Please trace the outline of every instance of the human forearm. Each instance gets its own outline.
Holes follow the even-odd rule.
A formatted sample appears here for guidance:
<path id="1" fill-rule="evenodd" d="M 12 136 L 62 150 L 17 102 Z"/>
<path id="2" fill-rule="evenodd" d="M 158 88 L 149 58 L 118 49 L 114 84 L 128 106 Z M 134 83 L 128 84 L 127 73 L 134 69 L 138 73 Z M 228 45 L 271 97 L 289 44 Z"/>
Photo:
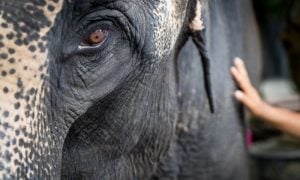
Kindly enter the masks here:
<path id="1" fill-rule="evenodd" d="M 264 121 L 269 123 L 280 130 L 297 137 L 300 138 L 300 114 L 295 112 L 280 108 L 271 106 L 265 103 L 260 107 L 261 109 L 260 114 L 256 115 Z"/>
<path id="2" fill-rule="evenodd" d="M 249 111 L 253 114 L 258 117 L 262 120 L 271 124 L 275 127 L 285 132 L 300 138 L 300 113 L 293 112 L 288 110 L 271 106 L 264 102 L 257 91 L 253 86 L 250 81 L 245 65 L 241 59 L 237 58 L 234 63 L 234 65 L 231 69 L 231 72 L 235 81 L 236 81 L 241 90 L 236 90 L 235 95 L 236 99 L 246 106 Z"/>

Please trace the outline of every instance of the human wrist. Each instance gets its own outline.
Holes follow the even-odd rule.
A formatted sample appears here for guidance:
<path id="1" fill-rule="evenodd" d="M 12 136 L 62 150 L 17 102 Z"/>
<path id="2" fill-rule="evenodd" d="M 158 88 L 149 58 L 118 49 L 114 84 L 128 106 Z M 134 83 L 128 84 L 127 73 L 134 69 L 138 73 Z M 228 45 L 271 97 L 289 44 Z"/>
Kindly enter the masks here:
<path id="1" fill-rule="evenodd" d="M 264 117 L 270 109 L 270 105 L 265 102 L 261 100 L 260 101 L 256 103 L 256 106 L 252 112 L 256 117 L 261 118 L 266 118 Z"/>

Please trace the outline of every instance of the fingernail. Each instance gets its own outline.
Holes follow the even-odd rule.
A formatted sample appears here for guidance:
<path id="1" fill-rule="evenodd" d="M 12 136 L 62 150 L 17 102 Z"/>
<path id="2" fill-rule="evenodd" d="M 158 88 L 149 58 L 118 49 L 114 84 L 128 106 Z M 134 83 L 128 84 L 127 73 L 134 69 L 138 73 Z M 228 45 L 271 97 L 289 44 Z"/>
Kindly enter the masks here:
<path id="1" fill-rule="evenodd" d="M 238 58 L 239 57 L 235 57 L 234 60 L 234 64 L 237 62 Z"/>
<path id="2" fill-rule="evenodd" d="M 235 97 L 239 99 L 242 98 L 243 94 L 241 91 L 236 91 L 235 93 Z"/>
<path id="3" fill-rule="evenodd" d="M 243 60 L 241 58 L 237 57 L 235 60 L 236 63 L 239 64 L 243 64 Z"/>

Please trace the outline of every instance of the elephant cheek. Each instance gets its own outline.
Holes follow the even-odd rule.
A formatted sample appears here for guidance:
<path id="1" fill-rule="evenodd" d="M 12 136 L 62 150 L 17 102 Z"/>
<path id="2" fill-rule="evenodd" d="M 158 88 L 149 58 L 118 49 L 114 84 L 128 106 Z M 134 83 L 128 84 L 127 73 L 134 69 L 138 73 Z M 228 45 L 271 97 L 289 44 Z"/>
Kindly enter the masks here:
<path id="1" fill-rule="evenodd" d="M 45 79 L 47 79 L 48 57 L 46 37 L 51 28 L 55 18 L 62 6 L 62 2 L 51 1 L 47 1 L 46 5 L 37 6 L 30 1 L 22 2 L 24 6 L 20 7 L 20 12 L 15 13 L 10 11 L 11 9 L 10 5 L 15 7 L 14 0 L 5 2 L 7 7 L 0 6 L 1 15 L 0 22 L 3 26 L 0 33 L 0 116 L 0 179 L 19 177 L 30 178 L 38 169 L 36 161 L 42 161 L 41 156 L 52 155 L 49 147 L 53 144 L 49 138 L 50 130 L 48 127 L 44 99 L 48 88 Z M 32 13 L 24 7 L 30 5 L 36 7 L 48 20 L 46 25 L 42 25 L 37 28 L 33 28 L 23 20 L 23 16 Z M 44 172 L 51 172 L 52 164 L 47 164 L 48 169 Z M 10 21 L 8 17 L 12 17 L 13 21 Z M 29 21 L 33 18 L 28 16 Z"/>

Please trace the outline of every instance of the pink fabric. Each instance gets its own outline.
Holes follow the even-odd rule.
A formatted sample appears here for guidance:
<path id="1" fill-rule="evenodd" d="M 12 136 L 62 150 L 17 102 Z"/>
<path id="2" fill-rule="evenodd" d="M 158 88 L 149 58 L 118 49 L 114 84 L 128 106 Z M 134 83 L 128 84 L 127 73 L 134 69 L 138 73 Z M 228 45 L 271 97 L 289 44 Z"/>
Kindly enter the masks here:
<path id="1" fill-rule="evenodd" d="M 251 130 L 249 128 L 246 133 L 246 145 L 248 149 L 250 148 L 253 143 L 253 134 Z"/>

